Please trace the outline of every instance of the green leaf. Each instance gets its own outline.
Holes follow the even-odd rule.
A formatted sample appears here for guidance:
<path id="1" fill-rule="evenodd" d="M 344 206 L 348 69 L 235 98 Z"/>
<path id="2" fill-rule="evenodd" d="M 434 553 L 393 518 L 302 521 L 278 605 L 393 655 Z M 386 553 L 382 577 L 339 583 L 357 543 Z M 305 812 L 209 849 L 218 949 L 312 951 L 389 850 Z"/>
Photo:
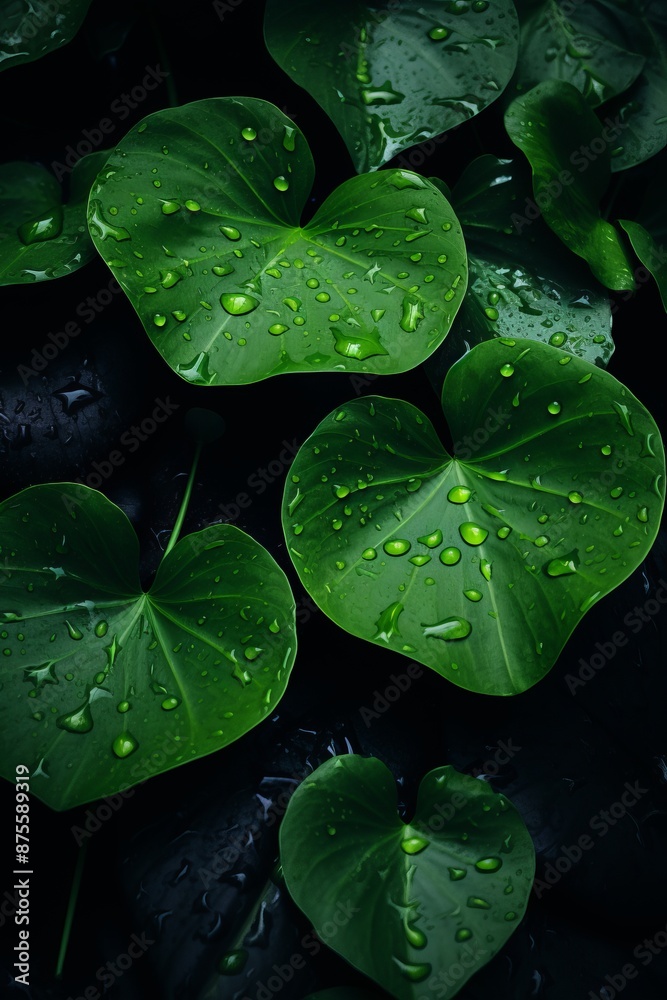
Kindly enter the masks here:
<path id="1" fill-rule="evenodd" d="M 283 695 L 296 653 L 294 600 L 286 577 L 266 550 L 244 532 L 230 525 L 214 525 L 180 540 L 163 560 L 149 592 L 143 592 L 138 579 L 138 539 L 124 513 L 101 494 L 84 486 L 65 483 L 31 487 L 0 504 L 0 537 L 2 541 L 0 639 L 3 698 L 0 755 L 3 776 L 13 781 L 17 763 L 29 765 L 32 793 L 57 810 L 112 794 L 233 742 L 264 719 Z"/>
<path id="2" fill-rule="evenodd" d="M 663 306 L 667 312 L 667 256 L 664 243 L 659 244 L 647 230 L 644 226 L 637 222 L 628 220 L 619 220 L 619 224 L 627 232 L 635 252 L 641 261 L 653 276 L 658 286 Z"/>
<path id="3" fill-rule="evenodd" d="M 0 0 L 0 71 L 12 66 L 34 61 L 68 43 L 78 31 L 87 13 L 91 0 L 53 0 L 49 3 L 24 3 L 19 0 Z"/>
<path id="4" fill-rule="evenodd" d="M 467 277 L 464 240 L 450 204 L 432 183 L 410 171 L 390 170 L 353 178 L 336 189 L 304 228 L 299 221 L 313 182 L 313 160 L 302 133 L 276 107 L 256 99 L 218 98 L 151 115 L 128 133 L 111 156 L 90 198 L 89 225 L 95 243 L 129 297 L 157 349 L 179 376 L 197 385 L 242 384 L 293 371 L 342 371 L 392 373 L 408 370 L 423 361 L 444 338 L 464 295 Z"/>
<path id="5" fill-rule="evenodd" d="M 457 980 L 457 990 L 504 946 L 526 910 L 535 870 L 535 848 L 516 808 L 487 784 L 445 765 L 429 772 L 421 782 L 415 815 L 408 824 L 398 817 L 395 782 L 389 770 L 379 760 L 351 755 L 329 759 L 298 787 L 290 801 L 280 829 L 281 858 L 288 890 L 326 944 L 400 1000 L 418 1000 L 432 991 L 439 996 L 451 982 L 447 975 L 456 964 L 465 970 Z"/>
<path id="6" fill-rule="evenodd" d="M 643 26 L 634 9 L 629 9 L 624 0 L 574 0 L 565 4 L 560 0 L 540 0 L 533 2 L 518 0 L 517 5 L 521 23 L 521 39 L 515 83 L 517 91 L 527 90 L 548 79 L 565 81 L 576 87 L 593 107 L 627 90 L 635 81 L 644 67 Z"/>
<path id="7" fill-rule="evenodd" d="M 584 612 L 623 581 L 646 557 L 658 529 L 663 504 L 664 452 L 657 425 L 639 401 L 607 372 L 545 343 L 497 339 L 477 345 L 449 370 L 443 389 L 443 408 L 449 422 L 456 458 L 447 454 L 426 416 L 407 402 L 379 397 L 353 400 L 323 420 L 295 457 L 283 502 L 283 526 L 290 554 L 304 586 L 327 616 L 351 633 L 427 665 L 463 688 L 488 694 L 511 695 L 528 689 L 549 671 Z"/>
<path id="8" fill-rule="evenodd" d="M 667 143 L 667 14 L 663 0 L 643 0 L 641 15 L 645 29 L 645 45 L 646 63 L 637 80 L 628 91 L 606 105 L 604 109 L 607 118 L 618 123 L 620 133 L 619 144 L 612 152 L 611 170 L 620 171 L 643 162 L 661 150 Z"/>
<path id="9" fill-rule="evenodd" d="M 309 92 L 332 119 L 342 136 L 358 172 L 375 169 L 409 147 L 444 132 L 473 117 L 499 97 L 514 72 L 518 48 L 518 21 L 512 0 L 426 0 L 418 5 L 394 3 L 389 0 L 372 4 L 358 0 L 347 1 L 343 18 L 340 3 L 325 0 L 315 4 L 308 0 L 268 0 L 265 16 L 265 40 L 270 53 L 290 78 Z"/>
<path id="10" fill-rule="evenodd" d="M 39 281 L 62 277 L 77 270 L 97 256 L 86 225 L 86 209 L 89 191 L 95 176 L 109 155 L 105 150 L 84 157 L 77 162 L 71 174 L 69 200 L 63 206 L 61 188 L 54 176 L 42 166 L 21 162 L 13 162 L 0 165 L 0 286 Z"/>
<path id="11" fill-rule="evenodd" d="M 546 222 L 571 251 L 587 260 L 595 277 L 612 290 L 634 289 L 631 265 L 616 227 L 600 217 L 598 206 L 610 180 L 610 130 L 601 124 L 582 96 L 571 84 L 553 80 L 540 84 L 524 96 L 515 100 L 506 112 L 505 123 L 510 138 L 524 152 L 532 167 L 534 196 Z"/>
<path id="12" fill-rule="evenodd" d="M 611 306 L 605 290 L 590 278 L 583 265 L 572 257 L 544 223 L 532 198 L 529 170 L 521 162 L 485 155 L 473 161 L 465 170 L 453 191 L 451 200 L 463 229 L 468 251 L 469 275 L 468 290 L 448 338 L 434 356 L 460 357 L 469 347 L 495 336 L 526 338 L 550 343 L 598 365 L 606 366 L 615 348 L 611 336 Z"/>

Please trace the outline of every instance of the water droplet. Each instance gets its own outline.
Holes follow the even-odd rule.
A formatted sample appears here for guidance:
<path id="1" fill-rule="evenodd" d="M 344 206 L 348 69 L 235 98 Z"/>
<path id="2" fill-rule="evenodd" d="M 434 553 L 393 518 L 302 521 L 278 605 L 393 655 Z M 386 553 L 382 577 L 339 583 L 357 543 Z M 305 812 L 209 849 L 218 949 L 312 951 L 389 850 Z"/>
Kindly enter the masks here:
<path id="1" fill-rule="evenodd" d="M 91 215 L 89 223 L 95 234 L 99 239 L 105 240 L 110 236 L 118 242 L 131 239 L 129 232 L 124 227 L 118 227 L 108 223 L 104 218 L 102 214 L 102 208 L 100 200 L 94 200 L 90 202 Z"/>
<path id="2" fill-rule="evenodd" d="M 568 500 L 574 504 L 578 504 L 582 502 L 584 498 L 582 494 L 578 491 L 572 491 L 568 493 Z"/>
<path id="3" fill-rule="evenodd" d="M 247 141 L 252 141 L 256 139 L 257 133 L 255 129 L 251 127 L 246 127 L 241 130 L 241 136 Z"/>
<path id="4" fill-rule="evenodd" d="M 435 27 L 429 30 L 428 37 L 434 41 L 438 41 L 443 40 L 447 38 L 449 34 L 449 30 L 445 27 L 439 26 L 440 27 Z"/>
<path id="5" fill-rule="evenodd" d="M 578 553 L 574 551 L 566 556 L 556 558 L 550 561 L 546 567 L 546 574 L 552 577 L 557 577 L 574 573 L 577 571 L 578 561 Z"/>
<path id="6" fill-rule="evenodd" d="M 465 878 L 467 873 L 465 869 L 452 867 L 449 867 L 448 869 L 450 880 L 457 881 Z"/>
<path id="7" fill-rule="evenodd" d="M 404 852 L 409 855 L 415 855 L 422 852 L 429 845 L 429 841 L 419 836 L 412 836 L 405 839 L 401 842 L 401 847 Z"/>
<path id="8" fill-rule="evenodd" d="M 236 949 L 223 955 L 218 964 L 218 971 L 223 975 L 237 975 L 243 970 L 248 958 L 248 952 L 244 949 Z M 247 129 L 242 131 L 254 132 L 254 130 Z"/>
<path id="9" fill-rule="evenodd" d="M 289 187 L 289 181 L 284 175 L 280 175 L 275 177 L 273 181 L 273 185 L 278 191 L 283 192 L 287 191 Z"/>
<path id="10" fill-rule="evenodd" d="M 447 495 L 447 498 L 451 503 L 460 504 L 466 503 L 472 496 L 472 491 L 467 487 L 459 485 L 451 488 Z"/>
<path id="11" fill-rule="evenodd" d="M 180 700 L 175 697 L 168 697 L 161 702 L 161 708 L 166 711 L 170 711 L 176 709 L 180 703 Z"/>
<path id="12" fill-rule="evenodd" d="M 471 908 L 480 909 L 490 909 L 490 905 L 487 901 L 480 897 L 470 896 L 467 901 L 467 906 Z"/>
<path id="13" fill-rule="evenodd" d="M 27 222 L 18 227 L 17 234 L 22 243 L 27 246 L 53 239 L 60 234 L 63 222 L 62 206 L 56 206 L 53 211 L 38 219 Z"/>
<path id="14" fill-rule="evenodd" d="M 441 562 L 446 565 L 451 566 L 457 564 L 461 558 L 461 553 L 459 549 L 455 547 L 447 547 L 441 552 L 439 557 Z"/>
<path id="15" fill-rule="evenodd" d="M 229 226 L 220 226 L 219 228 L 223 235 L 225 235 L 229 240 L 234 241 L 238 241 L 241 237 L 241 233 L 237 228 Z"/>
<path id="16" fill-rule="evenodd" d="M 493 873 L 498 871 L 502 866 L 502 860 L 497 857 L 487 857 L 481 859 L 475 863 L 476 870 L 482 873 Z"/>
<path id="17" fill-rule="evenodd" d="M 648 522 L 648 508 L 644 506 L 637 511 L 636 517 L 639 521 L 643 523 Z"/>
<path id="18" fill-rule="evenodd" d="M 276 323 L 269 327 L 268 331 L 271 335 L 276 336 L 282 335 L 284 333 L 289 329 L 286 325 L 280 323 Z"/>
<path id="19" fill-rule="evenodd" d="M 430 636 L 447 641 L 463 639 L 470 635 L 472 628 L 471 624 L 464 619 L 456 617 L 450 617 L 430 626 L 421 623 L 424 630 L 424 636 L 428 637 Z"/>
<path id="20" fill-rule="evenodd" d="M 443 538 L 442 532 L 440 529 L 436 529 L 433 533 L 419 537 L 418 540 L 420 543 L 424 544 L 430 548 L 434 548 L 442 544 Z"/>
<path id="21" fill-rule="evenodd" d="M 634 436 L 634 431 L 631 422 L 631 415 L 627 406 L 616 401 L 612 401 L 612 405 L 617 414 L 622 427 L 629 435 Z"/>
<path id="22" fill-rule="evenodd" d="M 75 734 L 83 734 L 91 731 L 94 724 L 89 704 L 87 700 L 81 707 L 72 712 L 59 717 L 56 721 L 56 725 L 60 728 L 68 732 Z"/>
<path id="23" fill-rule="evenodd" d="M 116 757 L 123 759 L 131 755 L 138 747 L 138 743 L 130 733 L 124 733 L 115 738 L 112 745 L 113 752 Z"/>
<path id="24" fill-rule="evenodd" d="M 468 940 L 472 937 L 472 933 L 469 929 L 465 928 L 461 928 L 455 932 L 455 940 L 458 942 L 463 942 Z"/>
<path id="25" fill-rule="evenodd" d="M 427 963 L 405 963 L 393 955 L 392 959 L 399 969 L 402 975 L 411 982 L 420 982 L 426 979 L 430 974 L 432 970 L 432 966 Z"/>
<path id="26" fill-rule="evenodd" d="M 477 602 L 481 601 L 483 596 L 481 592 L 477 590 L 472 589 L 468 589 L 463 591 L 465 597 L 472 602 Z"/>
<path id="27" fill-rule="evenodd" d="M 223 293 L 220 297 L 220 301 L 225 311 L 234 316 L 243 315 L 251 312 L 259 306 L 259 300 L 249 295 L 242 293 Z"/>
<path id="28" fill-rule="evenodd" d="M 504 377 L 511 377 L 514 373 L 514 367 L 510 364 L 503 364 L 499 370 L 500 374 Z"/>
<path id="29" fill-rule="evenodd" d="M 547 409 L 550 414 L 555 415 L 559 414 L 562 408 L 560 403 L 556 401 L 552 401 L 547 405 Z"/>
<path id="30" fill-rule="evenodd" d="M 393 539 L 385 542 L 383 546 L 384 551 L 389 555 L 394 556 L 400 556 L 406 553 L 410 550 L 411 546 L 410 542 L 404 539 Z"/>
<path id="31" fill-rule="evenodd" d="M 108 628 L 108 623 L 105 621 L 99 621 L 94 628 L 94 632 L 97 637 L 103 637 L 107 634 Z"/>
<path id="32" fill-rule="evenodd" d="M 129 702 L 125 700 L 118 703 L 117 707 L 117 711 L 122 714 L 126 713 L 131 707 Z"/>
<path id="33" fill-rule="evenodd" d="M 424 318 L 424 314 L 421 308 L 421 302 L 415 295 L 409 295 L 404 297 L 402 305 L 403 312 L 399 324 L 402 330 L 409 333 L 415 332 L 420 321 Z"/>
<path id="34" fill-rule="evenodd" d="M 162 203 L 161 210 L 163 214 L 168 215 L 174 214 L 180 210 L 180 204 L 172 200 L 168 200 Z"/>
<path id="35" fill-rule="evenodd" d="M 362 553 L 362 559 L 369 561 L 374 560 L 377 556 L 377 551 L 373 548 L 366 548 Z"/>
<path id="36" fill-rule="evenodd" d="M 68 621 L 66 620 L 65 622 L 70 638 L 74 640 L 81 640 L 83 637 L 83 633 L 77 628 Z"/>
<path id="37" fill-rule="evenodd" d="M 492 566 L 491 562 L 483 558 L 482 558 L 480 562 L 480 571 L 482 575 L 487 581 L 491 581 L 492 571 Z"/>
<path id="38" fill-rule="evenodd" d="M 464 522 L 459 527 L 459 532 L 463 540 L 468 544 L 472 546 L 476 546 L 482 544 L 488 536 L 488 531 L 474 522 Z"/>

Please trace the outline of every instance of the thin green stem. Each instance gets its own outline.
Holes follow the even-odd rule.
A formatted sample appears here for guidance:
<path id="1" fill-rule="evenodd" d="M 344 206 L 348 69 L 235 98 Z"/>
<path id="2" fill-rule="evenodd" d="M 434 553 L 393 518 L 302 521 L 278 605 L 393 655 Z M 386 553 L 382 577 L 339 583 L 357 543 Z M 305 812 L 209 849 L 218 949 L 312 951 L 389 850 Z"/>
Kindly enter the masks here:
<path id="1" fill-rule="evenodd" d="M 86 851 L 88 841 L 86 839 L 80 846 L 73 877 L 60 946 L 55 973 L 56 981 L 61 979 L 67 949 L 76 905 L 79 890 L 81 882 Z"/>
<path id="2" fill-rule="evenodd" d="M 184 521 L 191 495 L 196 472 L 203 445 L 199 443 L 196 449 L 190 473 L 181 505 L 168 543 L 165 550 L 163 558 L 165 558 L 175 545 L 177 541 Z"/>

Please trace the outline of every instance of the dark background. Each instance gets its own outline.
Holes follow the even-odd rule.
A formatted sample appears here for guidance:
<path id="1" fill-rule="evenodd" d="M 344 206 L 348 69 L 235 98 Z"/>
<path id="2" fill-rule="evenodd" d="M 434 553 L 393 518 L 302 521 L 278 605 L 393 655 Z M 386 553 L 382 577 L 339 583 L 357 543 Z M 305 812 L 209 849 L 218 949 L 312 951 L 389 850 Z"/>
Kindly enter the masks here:
<path id="1" fill-rule="evenodd" d="M 344 374 L 284 375 L 244 387 L 196 389 L 177 377 L 153 349 L 128 301 L 119 293 L 41 375 L 23 384 L 16 370 L 49 335 L 77 317 L 77 307 L 109 286 L 111 274 L 99 259 L 64 280 L 0 288 L 0 501 L 32 483 L 86 478 L 132 425 L 150 415 L 157 398 L 168 398 L 179 407 L 148 441 L 100 486 L 126 512 L 140 534 L 144 581 L 149 584 L 177 512 L 193 452 L 182 421 L 189 406 L 209 406 L 226 420 L 225 435 L 203 454 L 184 531 L 197 530 L 210 521 L 230 519 L 265 545 L 289 576 L 298 603 L 299 651 L 288 692 L 272 717 L 233 746 L 144 783 L 86 840 L 87 856 L 62 984 L 52 978 L 78 849 L 74 833 L 100 804 L 57 814 L 32 799 L 31 990 L 12 985 L 12 949 L 17 940 L 11 901 L 12 786 L 0 787 L 7 846 L 0 874 L 0 936 L 5 964 L 0 970 L 0 997 L 79 997 L 91 986 L 112 998 L 171 997 L 267 1000 L 261 989 L 293 955 L 304 954 L 306 968 L 265 988 L 283 1000 L 299 1000 L 316 987 L 371 984 L 325 946 L 312 956 L 303 942 L 311 927 L 288 899 L 275 868 L 282 791 L 334 753 L 357 752 L 380 757 L 397 777 L 401 812 L 408 818 L 419 782 L 426 770 L 449 762 L 469 775 L 487 772 L 501 741 L 521 749 L 488 780 L 516 804 L 536 844 L 538 877 L 587 831 L 593 817 L 620 799 L 626 781 L 646 789 L 639 801 L 557 883 L 532 895 L 527 914 L 504 949 L 462 989 L 461 998 L 576 1000 L 619 993 L 629 1000 L 659 1000 L 667 991 L 667 948 L 645 965 L 632 950 L 667 927 L 667 756 L 664 609 L 660 612 L 583 687 L 572 693 L 565 679 L 617 630 L 624 616 L 647 601 L 667 578 L 667 547 L 664 528 L 644 565 L 585 617 L 552 671 L 539 685 L 513 700 L 466 694 L 427 669 L 396 704 L 367 726 L 361 714 L 409 661 L 342 632 L 308 601 L 286 554 L 279 521 L 284 473 L 261 492 L 248 479 L 276 459 L 287 443 L 299 445 L 335 406 L 363 392 L 402 397 L 424 410 L 449 442 L 437 396 L 424 369 L 361 383 Z M 71 44 L 37 62 L 0 74 L 2 159 L 57 163 L 107 116 L 118 126 L 103 145 L 110 146 L 147 113 L 210 96 L 254 96 L 273 102 L 295 120 L 311 145 L 318 173 L 306 216 L 354 170 L 344 145 L 326 115 L 269 58 L 262 39 L 262 0 L 245 0 L 220 16 L 212 2 L 161 5 L 94 2 L 84 27 Z M 664 371 L 659 354 L 666 321 L 653 283 L 646 283 L 614 315 L 616 350 L 608 369 L 637 395 L 664 429 Z M 466 163 L 482 152 L 516 155 L 502 127 L 501 101 L 452 133 L 420 169 L 454 184 Z M 659 170 L 663 156 L 635 169 L 615 200 L 614 214 L 633 219 L 646 184 Z M 156 64 L 172 75 L 122 121 L 109 108 Z M 133 933 L 155 942 L 105 992 L 96 971 L 126 952 Z M 220 958 L 242 944 L 250 954 L 243 976 L 219 976 Z M 76 381 L 91 397 L 69 413 L 56 395 Z M 248 493 L 253 503 L 238 512 L 233 506 L 239 493 Z M 237 847 L 216 870 L 215 859 L 229 843 Z M 639 971 L 632 980 L 620 972 L 628 962 Z M 256 819 L 263 799 L 266 821 Z"/>

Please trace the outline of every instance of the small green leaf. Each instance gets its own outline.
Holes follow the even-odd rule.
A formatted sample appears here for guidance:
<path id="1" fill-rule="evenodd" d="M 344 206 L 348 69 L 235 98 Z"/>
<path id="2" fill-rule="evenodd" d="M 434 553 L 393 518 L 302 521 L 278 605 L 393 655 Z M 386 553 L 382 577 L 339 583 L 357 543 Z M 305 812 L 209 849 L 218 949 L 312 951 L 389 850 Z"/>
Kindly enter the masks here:
<path id="1" fill-rule="evenodd" d="M 517 809 L 487 784 L 444 765 L 429 772 L 421 782 L 415 815 L 408 824 L 398 817 L 395 784 L 390 772 L 380 760 L 352 755 L 329 759 L 298 787 L 290 801 L 280 829 L 281 858 L 288 891 L 325 943 L 399 1000 L 414 1000 L 448 989 L 449 974 L 455 965 L 464 971 L 457 979 L 457 989 L 494 956 L 511 936 L 526 910 L 535 870 L 535 849 Z"/>
<path id="2" fill-rule="evenodd" d="M 109 154 L 105 150 L 82 158 L 75 165 L 71 175 L 69 201 L 63 206 L 61 188 L 54 176 L 42 166 L 20 162 L 7 163 L 0 166 L 0 285 L 5 285 L 41 281 L 64 276 L 82 267 L 97 256 L 86 226 L 86 207 L 91 184 Z"/>
<path id="3" fill-rule="evenodd" d="M 19 0 L 0 0 L 0 71 L 16 65 L 32 62 L 68 43 L 78 31 L 87 13 L 91 0 L 54 0 L 50 2 L 24 3 Z"/>
<path id="4" fill-rule="evenodd" d="M 348 632 L 427 665 L 461 687 L 486 694 L 511 695 L 528 689 L 547 673 L 585 612 L 629 576 L 646 556 L 657 534 L 664 501 L 664 451 L 658 428 L 642 404 L 608 372 L 544 343 L 500 338 L 478 344 L 450 369 L 443 387 L 443 406 L 454 442 L 455 458 L 446 453 L 427 418 L 414 406 L 399 400 L 370 397 L 349 402 L 322 421 L 295 457 L 283 502 L 283 525 L 289 552 L 304 586 L 322 610 Z"/>
<path id="5" fill-rule="evenodd" d="M 560 0 L 517 0 L 521 26 L 521 42 L 514 82 L 516 91 L 525 91 L 546 80 L 552 79 L 565 81 L 576 87 L 593 107 L 627 90 L 635 81 L 644 67 L 643 42 L 644 31 L 642 22 L 623 0 L 589 0 L 564 3 Z"/>
<path id="6" fill-rule="evenodd" d="M 600 217 L 598 206 L 611 177 L 610 134 L 599 121 L 582 96 L 571 84 L 551 79 L 540 84 L 524 96 L 516 99 L 505 113 L 505 124 L 510 138 L 524 152 L 532 167 L 534 195 L 545 221 L 570 250 L 587 260 L 594 275 L 608 288 L 618 290 L 634 289 L 631 264 L 618 232 L 613 225 Z"/>
<path id="7" fill-rule="evenodd" d="M 410 171 L 392 170 L 352 178 L 333 192 L 305 227 L 299 221 L 313 182 L 313 161 L 302 133 L 276 108 L 261 100 L 218 98 L 151 115 L 127 134 L 110 158 L 90 198 L 89 223 L 94 242 L 129 297 L 157 349 L 179 376 L 196 385 L 242 384 L 293 371 L 349 371 L 387 374 L 411 369 L 425 359 L 445 337 L 464 295 L 467 278 L 465 248 L 459 225 L 448 201 L 431 182 Z"/>
<path id="8" fill-rule="evenodd" d="M 451 199 L 463 228 L 469 257 L 469 283 L 467 292 L 448 338 L 428 363 L 441 356 L 456 360 L 470 347 L 491 337 L 522 337 L 549 343 L 603 367 L 608 363 L 614 348 L 611 336 L 611 307 L 606 291 L 590 278 L 584 265 L 572 256 L 544 223 L 532 197 L 529 171 L 522 162 L 485 155 L 473 161 L 465 170 L 454 189 Z"/>
<path id="9" fill-rule="evenodd" d="M 0 504 L 3 572 L 0 582 L 0 664 L 3 692 L 0 752 L 3 776 L 13 781 L 18 762 L 30 766 L 31 792 L 57 810 L 109 795 L 231 743 L 267 717 L 285 691 L 296 651 L 294 602 L 286 576 L 256 540 L 231 525 L 214 525 L 180 540 L 162 562 L 149 592 L 142 592 L 138 576 L 138 541 L 124 513 L 98 492 L 83 486 L 64 483 L 31 487 Z"/>
<path id="10" fill-rule="evenodd" d="M 663 306 L 667 312 L 667 255 L 664 248 L 664 244 L 659 244 L 647 230 L 644 226 L 637 222 L 628 220 L 619 220 L 619 224 L 627 232 L 635 252 L 641 261 L 653 276 L 658 286 Z"/>
<path id="11" fill-rule="evenodd" d="M 405 149 L 455 127 L 483 110 L 500 96 L 515 69 L 518 47 L 518 21 L 512 0 L 475 0 L 471 2 L 427 0 L 419 4 L 370 3 L 356 0 L 346 4 L 343 18 L 339 2 L 325 0 L 315 4 L 308 0 L 268 0 L 265 17 L 265 40 L 270 53 L 290 78 L 309 92 L 332 119 L 343 138 L 358 172 L 376 169 Z"/>

